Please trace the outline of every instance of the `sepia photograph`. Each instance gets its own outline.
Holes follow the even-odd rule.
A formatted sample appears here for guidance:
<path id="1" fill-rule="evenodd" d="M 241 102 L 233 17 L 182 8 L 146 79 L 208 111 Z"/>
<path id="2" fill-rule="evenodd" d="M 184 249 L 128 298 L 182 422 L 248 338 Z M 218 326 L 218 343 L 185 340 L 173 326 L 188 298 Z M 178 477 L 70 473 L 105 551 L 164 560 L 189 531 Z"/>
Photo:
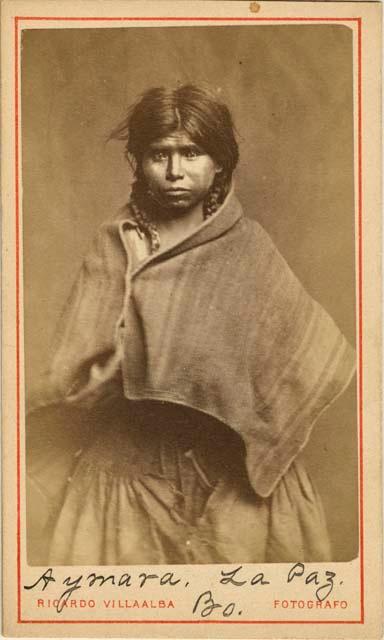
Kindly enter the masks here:
<path id="1" fill-rule="evenodd" d="M 381 298 L 381 141 L 380 100 L 381 6 L 379 2 L 291 2 L 147 0 L 77 1 L 2 0 L 2 361 L 2 450 L 3 634 L 10 637 L 229 638 L 374 639 L 382 636 Z"/>
<path id="2" fill-rule="evenodd" d="M 22 198 L 26 403 L 27 558 L 30 565 L 106 565 L 319 562 L 352 560 L 358 553 L 356 362 L 355 213 L 352 29 L 339 24 L 29 29 L 21 34 Z"/>

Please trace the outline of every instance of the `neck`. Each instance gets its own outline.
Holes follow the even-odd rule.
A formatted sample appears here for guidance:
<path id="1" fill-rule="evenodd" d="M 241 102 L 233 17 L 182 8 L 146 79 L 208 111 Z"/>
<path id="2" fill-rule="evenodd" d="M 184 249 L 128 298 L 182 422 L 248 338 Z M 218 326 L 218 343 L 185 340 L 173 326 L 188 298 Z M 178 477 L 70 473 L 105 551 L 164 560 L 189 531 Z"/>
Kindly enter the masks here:
<path id="1" fill-rule="evenodd" d="M 189 234 L 203 222 L 203 211 L 202 204 L 200 204 L 188 211 L 176 214 L 168 211 L 164 211 L 156 217 L 155 223 L 160 237 L 161 247 L 165 248 L 178 242 Z"/>

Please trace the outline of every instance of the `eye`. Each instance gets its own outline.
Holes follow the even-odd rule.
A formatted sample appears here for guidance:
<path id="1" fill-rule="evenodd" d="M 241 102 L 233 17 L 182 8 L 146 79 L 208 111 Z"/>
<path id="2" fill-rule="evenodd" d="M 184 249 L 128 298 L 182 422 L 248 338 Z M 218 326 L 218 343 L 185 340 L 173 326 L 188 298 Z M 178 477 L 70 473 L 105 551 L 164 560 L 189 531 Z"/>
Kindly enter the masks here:
<path id="1" fill-rule="evenodd" d="M 151 157 L 152 161 L 156 162 L 160 162 L 165 160 L 167 159 L 167 155 L 165 151 L 157 150 L 159 151 L 154 151 L 151 153 Z"/>
<path id="2" fill-rule="evenodd" d="M 193 159 L 198 157 L 203 154 L 202 153 L 198 148 L 188 148 L 184 150 L 184 156 L 189 159 Z"/>

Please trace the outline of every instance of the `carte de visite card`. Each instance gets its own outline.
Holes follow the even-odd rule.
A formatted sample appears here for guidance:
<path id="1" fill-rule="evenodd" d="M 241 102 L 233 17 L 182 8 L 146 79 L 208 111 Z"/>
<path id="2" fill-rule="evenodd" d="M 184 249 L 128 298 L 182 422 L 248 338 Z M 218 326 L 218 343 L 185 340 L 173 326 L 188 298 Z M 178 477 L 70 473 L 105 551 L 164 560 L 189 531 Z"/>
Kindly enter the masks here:
<path id="1" fill-rule="evenodd" d="M 8 0 L 2 6 L 3 364 L 3 463 L 4 635 L 22 637 L 379 638 L 382 632 L 380 370 L 381 320 L 380 98 L 381 4 L 377 2 L 87 2 Z"/>

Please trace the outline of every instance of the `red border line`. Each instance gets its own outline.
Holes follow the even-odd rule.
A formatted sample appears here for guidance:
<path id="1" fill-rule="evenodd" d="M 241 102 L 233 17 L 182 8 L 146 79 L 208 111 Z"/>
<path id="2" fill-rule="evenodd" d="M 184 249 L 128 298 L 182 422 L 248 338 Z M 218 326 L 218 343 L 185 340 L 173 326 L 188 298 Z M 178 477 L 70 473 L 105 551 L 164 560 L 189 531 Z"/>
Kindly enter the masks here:
<path id="1" fill-rule="evenodd" d="M 361 624 L 361 620 L 337 620 L 333 621 L 317 620 L 267 620 L 248 620 L 244 621 L 226 620 L 206 620 L 202 619 L 196 620 L 128 620 L 94 620 L 79 620 L 75 621 L 71 620 L 23 620 L 20 622 L 31 624 L 103 624 L 107 623 L 120 624 L 191 624 L 250 624 L 300 624 Z"/>
<path id="2" fill-rule="evenodd" d="M 16 227 L 15 231 L 16 241 L 16 327 L 17 334 L 16 339 L 16 421 L 17 443 L 16 442 L 17 466 L 17 578 L 18 582 L 17 597 L 17 610 L 18 622 L 21 621 L 21 595 L 20 591 L 21 577 L 20 547 L 21 545 L 20 534 L 21 530 L 20 515 L 21 496 L 20 495 L 20 397 L 20 255 L 19 232 L 19 123 L 19 61 L 18 24 L 16 19 L 14 28 L 15 48 L 15 93 L 14 97 L 15 103 L 15 194 L 16 202 L 15 221 Z"/>
<path id="3" fill-rule="evenodd" d="M 17 19 L 22 20 L 39 20 L 54 21 L 58 20 L 63 21 L 114 21 L 180 21 L 229 21 L 233 22 L 256 21 L 277 21 L 292 22 L 296 21 L 331 22 L 357 21 L 361 18 L 355 17 L 316 18 L 294 17 L 281 18 L 277 17 L 240 17 L 236 18 L 230 17 L 177 17 L 173 16 L 165 17 L 149 17 L 145 16 L 139 17 L 81 17 L 77 16 L 73 17 L 47 16 L 18 16 Z"/>
<path id="4" fill-rule="evenodd" d="M 99 624 L 103 623 L 122 624 L 272 624 L 364 624 L 364 525 L 363 438 L 363 373 L 362 369 L 363 355 L 363 342 L 362 338 L 363 316 L 362 290 L 363 282 L 362 274 L 363 250 L 362 227 L 362 208 L 363 204 L 362 187 L 362 17 L 313 18 L 295 17 L 283 18 L 273 17 L 269 18 L 251 17 L 228 18 L 190 17 L 93 17 L 14 16 L 15 70 L 15 213 L 16 235 L 16 327 L 17 331 L 16 342 L 16 417 L 17 443 L 16 447 L 17 465 L 17 622 L 31 624 Z M 360 620 L 199 620 L 49 620 L 31 620 L 21 619 L 21 523 L 20 512 L 21 508 L 20 411 L 20 246 L 19 227 L 20 219 L 19 196 L 19 76 L 19 24 L 20 20 L 51 21 L 166 21 L 255 22 L 357 22 L 358 28 L 358 232 L 358 309 L 359 399 L 359 471 L 360 475 L 359 488 L 360 530 L 360 592 L 361 614 Z"/>
<path id="5" fill-rule="evenodd" d="M 358 291 L 359 301 L 358 305 L 359 321 L 358 343 L 359 363 L 359 460 L 360 481 L 359 485 L 360 503 L 360 575 L 361 613 L 361 623 L 364 624 L 364 522 L 363 511 L 364 507 L 363 494 L 363 382 L 363 343 L 362 339 L 363 319 L 363 278 L 362 274 L 363 270 L 363 257 L 362 212 L 363 201 L 362 190 L 362 21 L 360 17 L 358 20 Z"/>

